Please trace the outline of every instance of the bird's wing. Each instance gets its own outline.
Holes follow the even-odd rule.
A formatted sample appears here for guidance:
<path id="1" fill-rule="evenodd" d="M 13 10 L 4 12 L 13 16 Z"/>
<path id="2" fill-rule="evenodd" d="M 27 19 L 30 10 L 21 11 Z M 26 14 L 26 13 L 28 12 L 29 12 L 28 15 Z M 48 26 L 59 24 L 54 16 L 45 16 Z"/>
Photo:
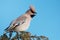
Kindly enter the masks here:
<path id="1" fill-rule="evenodd" d="M 11 22 L 9 26 L 10 27 L 8 27 L 4 30 L 10 31 L 8 30 L 12 30 L 18 26 L 19 26 L 26 22 L 26 18 L 28 17 L 23 16 L 19 18 L 18 18 L 14 21 Z"/>

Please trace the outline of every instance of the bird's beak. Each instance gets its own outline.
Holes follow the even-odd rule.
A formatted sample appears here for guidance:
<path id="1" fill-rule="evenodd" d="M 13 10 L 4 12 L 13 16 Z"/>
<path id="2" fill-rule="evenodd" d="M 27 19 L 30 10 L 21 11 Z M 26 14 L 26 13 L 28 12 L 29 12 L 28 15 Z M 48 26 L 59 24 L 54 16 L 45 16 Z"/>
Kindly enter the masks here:
<path id="1" fill-rule="evenodd" d="M 37 12 L 34 13 L 37 14 Z"/>
<path id="2" fill-rule="evenodd" d="M 34 12 L 34 15 L 38 14 L 36 13 L 38 12 Z"/>

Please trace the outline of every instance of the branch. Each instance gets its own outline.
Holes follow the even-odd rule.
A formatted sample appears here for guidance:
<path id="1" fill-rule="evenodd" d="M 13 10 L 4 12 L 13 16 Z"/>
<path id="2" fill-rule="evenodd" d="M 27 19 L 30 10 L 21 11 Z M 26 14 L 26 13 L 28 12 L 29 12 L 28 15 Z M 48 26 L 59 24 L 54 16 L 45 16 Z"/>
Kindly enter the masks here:
<path id="1" fill-rule="evenodd" d="M 10 40 L 19 40 L 17 39 L 24 40 L 33 40 L 31 39 L 36 40 L 48 40 L 48 37 L 44 36 L 32 36 L 30 32 L 19 32 L 18 36 L 17 34 L 13 37 L 12 37 L 9 39 L 8 35 L 9 36 L 10 35 L 4 34 L 0 36 L 0 40 L 8 40 L 12 39 Z M 12 33 L 13 33 L 13 32 L 12 31 Z"/>

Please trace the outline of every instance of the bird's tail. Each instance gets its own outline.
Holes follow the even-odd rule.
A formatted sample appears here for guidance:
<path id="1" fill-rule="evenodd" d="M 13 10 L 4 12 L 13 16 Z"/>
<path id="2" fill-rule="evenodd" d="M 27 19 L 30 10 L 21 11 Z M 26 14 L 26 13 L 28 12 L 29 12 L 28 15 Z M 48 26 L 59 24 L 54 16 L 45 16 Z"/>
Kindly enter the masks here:
<path id="1" fill-rule="evenodd" d="M 5 36 L 8 32 L 9 33 L 9 40 L 10 40 L 12 36 L 12 32 L 9 32 L 6 30 L 4 32 Z"/>

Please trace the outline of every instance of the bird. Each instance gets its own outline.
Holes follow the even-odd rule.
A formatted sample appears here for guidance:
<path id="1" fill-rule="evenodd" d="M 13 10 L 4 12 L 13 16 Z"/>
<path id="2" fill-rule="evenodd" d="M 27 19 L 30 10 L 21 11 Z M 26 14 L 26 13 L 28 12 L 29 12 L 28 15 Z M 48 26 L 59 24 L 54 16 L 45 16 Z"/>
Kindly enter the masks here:
<path id="1" fill-rule="evenodd" d="M 15 31 L 16 32 L 25 31 L 29 28 L 31 21 L 32 20 L 35 15 L 36 17 L 36 11 L 33 5 L 30 5 L 29 9 L 23 14 L 17 18 L 13 20 L 10 24 L 5 30 L 5 32 L 10 32 Z"/>

